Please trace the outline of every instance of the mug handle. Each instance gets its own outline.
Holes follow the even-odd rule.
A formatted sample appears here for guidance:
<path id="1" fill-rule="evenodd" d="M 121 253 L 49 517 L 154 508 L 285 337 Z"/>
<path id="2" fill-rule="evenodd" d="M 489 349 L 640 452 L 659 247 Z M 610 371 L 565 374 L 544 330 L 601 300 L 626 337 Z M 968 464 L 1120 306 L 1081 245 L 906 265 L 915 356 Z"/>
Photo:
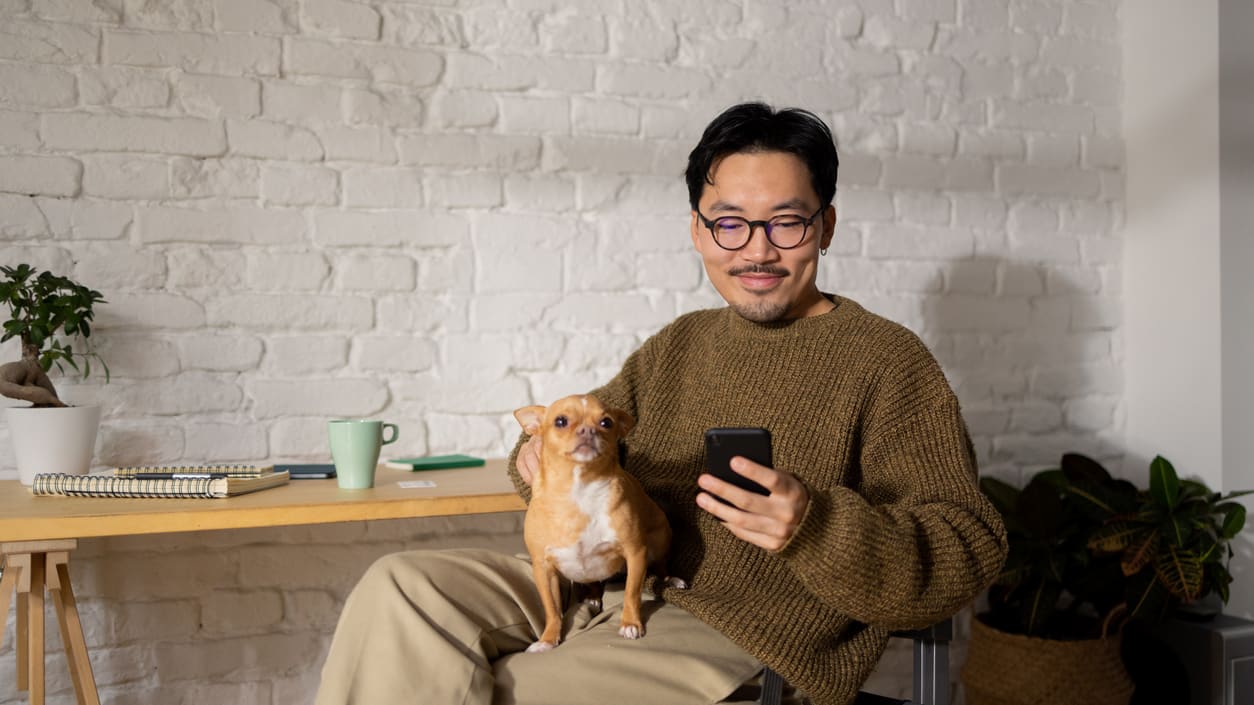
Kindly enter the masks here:
<path id="1" fill-rule="evenodd" d="M 384 435 L 386 435 L 386 430 L 391 429 L 392 433 L 391 437 L 383 439 L 380 445 L 386 445 L 395 442 L 399 436 L 399 431 L 397 425 L 388 423 L 384 423 L 383 428 L 385 432 Z"/>

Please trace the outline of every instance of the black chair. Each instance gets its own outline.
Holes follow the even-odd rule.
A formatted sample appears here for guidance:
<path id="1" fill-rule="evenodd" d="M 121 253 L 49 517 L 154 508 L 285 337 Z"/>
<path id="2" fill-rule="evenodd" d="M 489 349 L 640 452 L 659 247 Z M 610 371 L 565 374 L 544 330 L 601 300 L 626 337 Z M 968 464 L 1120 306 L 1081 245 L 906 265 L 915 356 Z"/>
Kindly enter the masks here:
<path id="1" fill-rule="evenodd" d="M 914 643 L 913 676 L 913 699 L 908 701 L 863 692 L 855 699 L 855 705 L 950 705 L 949 658 L 948 648 L 953 634 L 953 617 L 922 630 L 896 633 L 895 637 L 912 639 Z M 762 677 L 759 705 L 780 705 L 785 684 L 784 678 L 769 668 L 765 668 Z"/>

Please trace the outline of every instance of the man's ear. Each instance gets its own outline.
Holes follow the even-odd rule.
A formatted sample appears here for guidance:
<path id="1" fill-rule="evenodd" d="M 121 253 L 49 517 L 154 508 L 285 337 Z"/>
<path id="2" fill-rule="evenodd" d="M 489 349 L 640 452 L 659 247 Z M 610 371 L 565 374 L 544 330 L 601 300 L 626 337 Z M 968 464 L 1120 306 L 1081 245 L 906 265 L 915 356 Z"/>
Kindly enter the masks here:
<path id="1" fill-rule="evenodd" d="M 690 234 L 693 246 L 699 250 L 701 233 L 705 229 L 700 219 L 698 212 L 694 210 L 691 214 L 690 230 Z"/>
<path id="2" fill-rule="evenodd" d="M 636 422 L 633 416 L 627 412 L 616 408 L 611 408 L 606 411 L 614 420 L 619 431 L 619 438 L 625 437 L 634 427 Z"/>
<path id="3" fill-rule="evenodd" d="M 534 436 L 539 430 L 544 417 L 546 407 L 539 405 L 533 405 L 520 408 L 514 411 L 514 416 L 526 433 Z"/>
<path id="4" fill-rule="evenodd" d="M 820 231 L 820 249 L 825 250 L 829 248 L 834 236 L 834 230 L 836 222 L 836 210 L 834 204 L 830 204 L 824 211 L 822 215 L 822 228 Z"/>

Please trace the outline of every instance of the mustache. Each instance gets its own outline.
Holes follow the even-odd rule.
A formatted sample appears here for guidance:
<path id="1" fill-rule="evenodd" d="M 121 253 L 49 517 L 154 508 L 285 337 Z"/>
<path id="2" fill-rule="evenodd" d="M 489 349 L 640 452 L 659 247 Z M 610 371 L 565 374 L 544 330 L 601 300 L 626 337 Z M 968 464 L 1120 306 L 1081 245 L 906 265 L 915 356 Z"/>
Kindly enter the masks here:
<path id="1" fill-rule="evenodd" d="M 739 276 L 743 274 L 762 274 L 770 276 L 788 276 L 790 273 L 787 269 L 779 266 L 756 264 L 751 264 L 733 268 L 728 272 L 730 276 Z"/>

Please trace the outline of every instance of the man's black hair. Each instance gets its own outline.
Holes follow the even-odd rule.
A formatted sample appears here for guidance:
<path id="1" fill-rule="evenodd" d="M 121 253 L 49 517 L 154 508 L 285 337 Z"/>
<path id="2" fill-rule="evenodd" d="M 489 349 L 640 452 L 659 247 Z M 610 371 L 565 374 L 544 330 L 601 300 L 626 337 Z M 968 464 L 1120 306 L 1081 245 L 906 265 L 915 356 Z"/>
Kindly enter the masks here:
<path id="1" fill-rule="evenodd" d="M 776 110 L 761 102 L 749 102 L 730 107 L 713 120 L 706 128 L 700 141 L 690 154 L 685 175 L 692 210 L 696 210 L 705 185 L 711 183 L 710 170 L 719 159 L 736 153 L 776 151 L 793 154 L 807 166 L 814 192 L 819 196 L 822 206 L 828 206 L 834 198 L 839 163 L 831 131 L 821 119 L 811 112 L 796 108 Z"/>

